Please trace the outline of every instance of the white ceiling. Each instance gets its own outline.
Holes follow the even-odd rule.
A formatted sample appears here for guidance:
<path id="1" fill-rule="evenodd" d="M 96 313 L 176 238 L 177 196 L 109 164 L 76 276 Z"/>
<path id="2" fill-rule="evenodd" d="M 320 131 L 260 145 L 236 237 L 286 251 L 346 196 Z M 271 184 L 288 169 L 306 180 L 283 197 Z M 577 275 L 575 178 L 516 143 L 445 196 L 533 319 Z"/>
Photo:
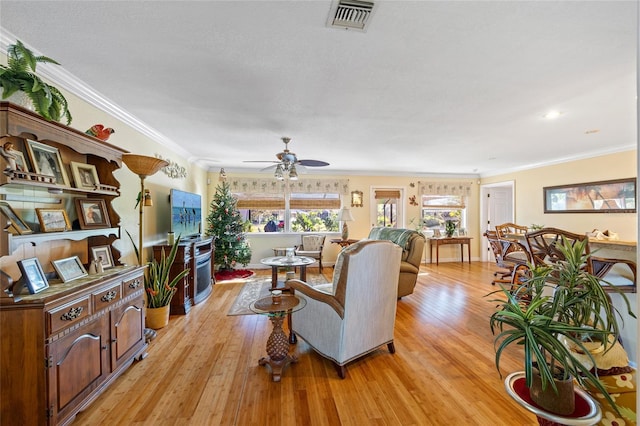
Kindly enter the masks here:
<path id="1" fill-rule="evenodd" d="M 209 169 L 259 170 L 267 164 L 246 163 L 242 160 L 273 160 L 283 147 L 280 136 L 292 137 L 290 148 L 302 159 L 326 160 L 331 166 L 313 170 L 321 173 L 438 175 L 443 174 L 488 175 L 547 163 L 636 148 L 638 1 L 473 1 L 378 1 L 367 33 L 326 27 L 331 1 L 1 1 L 0 20 L 5 42 L 19 39 L 32 48 L 59 61 L 65 71 L 159 134 L 160 141 Z M 563 112 L 559 120 L 551 121 L 541 117 L 551 108 Z M 110 142 L 117 143 L 117 129 Z"/>

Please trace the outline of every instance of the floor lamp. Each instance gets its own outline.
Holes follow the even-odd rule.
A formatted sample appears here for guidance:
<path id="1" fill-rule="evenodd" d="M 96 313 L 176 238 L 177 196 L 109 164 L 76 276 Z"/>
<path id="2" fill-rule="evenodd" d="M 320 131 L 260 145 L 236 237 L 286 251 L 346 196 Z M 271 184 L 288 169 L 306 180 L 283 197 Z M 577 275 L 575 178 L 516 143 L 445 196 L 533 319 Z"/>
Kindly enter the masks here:
<path id="1" fill-rule="evenodd" d="M 138 196 L 139 220 L 139 231 L 138 262 L 141 267 L 143 263 L 143 207 L 151 205 L 151 199 L 144 187 L 144 182 L 145 178 L 154 174 L 164 167 L 170 165 L 167 161 L 153 157 L 131 154 L 123 154 L 123 161 L 131 171 L 140 177 L 140 192 Z"/>
<path id="2" fill-rule="evenodd" d="M 151 198 L 147 191 L 145 191 L 144 182 L 145 178 L 154 174 L 164 167 L 170 165 L 167 161 L 152 157 L 133 154 L 123 154 L 123 161 L 129 169 L 140 177 L 140 192 L 138 196 L 139 220 L 139 234 L 138 257 L 138 263 L 141 267 L 143 263 L 143 206 L 151 206 Z M 156 337 L 156 331 L 145 327 L 144 331 L 145 341 L 148 342 Z"/>

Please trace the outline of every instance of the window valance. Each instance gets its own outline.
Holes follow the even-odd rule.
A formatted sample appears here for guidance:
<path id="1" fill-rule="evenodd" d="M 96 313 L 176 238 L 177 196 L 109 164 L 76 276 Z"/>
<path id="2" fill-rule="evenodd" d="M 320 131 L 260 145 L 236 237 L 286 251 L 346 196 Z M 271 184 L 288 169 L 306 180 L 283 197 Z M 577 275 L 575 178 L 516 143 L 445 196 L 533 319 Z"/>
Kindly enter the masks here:
<path id="1" fill-rule="evenodd" d="M 418 181 L 418 195 L 452 195 L 471 196 L 473 185 L 472 181 L 425 182 Z"/>
<path id="2" fill-rule="evenodd" d="M 349 195 L 349 183 L 348 179 L 299 179 L 295 181 L 288 180 L 282 181 L 275 180 L 273 177 L 264 178 L 236 178 L 228 179 L 230 189 L 232 193 L 258 194 L 283 194 L 286 189 L 288 193 L 338 193 L 342 195 Z"/>

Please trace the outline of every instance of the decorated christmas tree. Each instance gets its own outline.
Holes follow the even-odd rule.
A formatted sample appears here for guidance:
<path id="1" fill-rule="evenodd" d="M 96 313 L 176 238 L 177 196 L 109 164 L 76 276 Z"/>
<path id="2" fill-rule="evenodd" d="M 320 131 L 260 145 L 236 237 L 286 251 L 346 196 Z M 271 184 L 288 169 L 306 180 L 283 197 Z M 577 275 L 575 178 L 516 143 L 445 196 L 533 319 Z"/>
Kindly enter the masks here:
<path id="1" fill-rule="evenodd" d="M 251 259 L 251 250 L 249 244 L 243 231 L 243 220 L 236 206 L 237 201 L 230 192 L 230 188 L 227 182 L 223 181 L 216 187 L 216 193 L 210 205 L 210 212 L 207 218 L 207 227 L 206 234 L 209 236 L 215 236 L 215 252 L 214 261 L 216 265 L 219 265 L 219 270 L 232 270 L 238 264 L 247 265 Z"/>

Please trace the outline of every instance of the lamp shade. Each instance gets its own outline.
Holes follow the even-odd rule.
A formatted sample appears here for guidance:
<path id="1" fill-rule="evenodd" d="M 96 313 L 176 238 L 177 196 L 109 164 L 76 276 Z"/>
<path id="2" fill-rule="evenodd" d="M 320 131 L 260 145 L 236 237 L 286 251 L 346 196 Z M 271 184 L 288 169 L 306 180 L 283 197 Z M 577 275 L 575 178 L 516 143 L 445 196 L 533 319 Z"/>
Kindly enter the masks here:
<path id="1" fill-rule="evenodd" d="M 158 158 L 134 154 L 126 153 L 122 157 L 123 161 L 131 171 L 143 179 L 154 174 L 160 170 L 160 169 L 169 165 L 167 161 Z"/>
<path id="2" fill-rule="evenodd" d="M 346 208 L 343 208 L 339 211 L 337 219 L 340 221 L 352 221 L 354 220 L 349 208 L 344 207 Z"/>

